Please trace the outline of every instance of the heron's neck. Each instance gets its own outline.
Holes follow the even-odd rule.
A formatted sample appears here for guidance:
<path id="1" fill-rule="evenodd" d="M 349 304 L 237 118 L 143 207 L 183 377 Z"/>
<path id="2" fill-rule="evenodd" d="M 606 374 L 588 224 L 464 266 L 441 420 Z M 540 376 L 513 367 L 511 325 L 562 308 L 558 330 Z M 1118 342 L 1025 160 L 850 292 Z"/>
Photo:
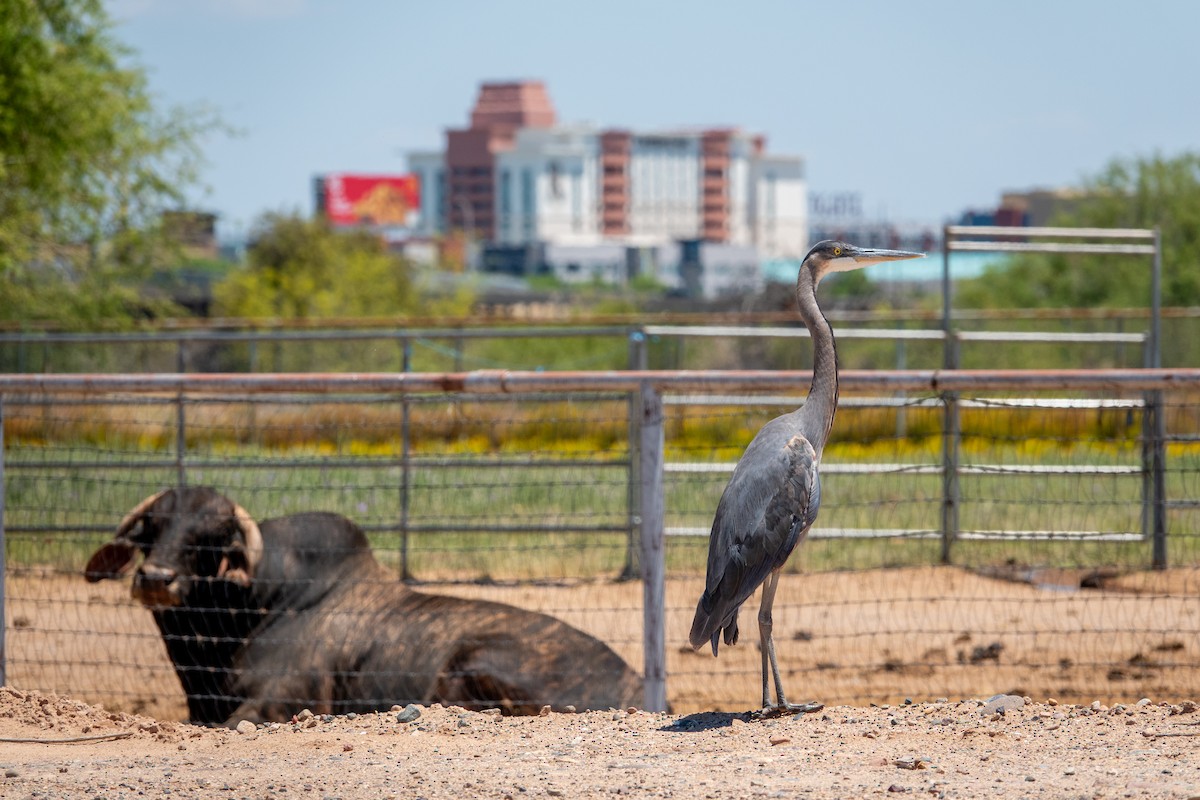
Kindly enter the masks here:
<path id="1" fill-rule="evenodd" d="M 800 270 L 796 293 L 799 312 L 810 333 L 814 350 L 813 359 L 813 379 L 806 402 L 798 411 L 805 425 L 806 433 L 819 457 L 831 429 L 838 399 L 838 366 L 835 342 L 831 326 L 823 314 L 816 300 L 816 284 L 811 270 L 805 265 Z"/>

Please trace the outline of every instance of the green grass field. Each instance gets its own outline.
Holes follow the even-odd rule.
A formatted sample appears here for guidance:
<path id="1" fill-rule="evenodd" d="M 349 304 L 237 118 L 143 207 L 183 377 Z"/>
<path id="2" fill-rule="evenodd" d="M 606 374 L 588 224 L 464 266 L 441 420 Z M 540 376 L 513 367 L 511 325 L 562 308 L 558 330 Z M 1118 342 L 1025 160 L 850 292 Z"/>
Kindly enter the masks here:
<path id="1" fill-rule="evenodd" d="M 215 485 L 260 518 L 318 508 L 343 513 L 367 527 L 382 562 L 422 580 L 564 580 L 613 578 L 636 563 L 636 542 L 629 534 L 629 472 L 623 447 L 573 457 L 545 452 L 501 455 L 465 453 L 415 463 L 406 474 L 393 455 L 358 455 L 335 451 L 246 447 L 189 453 L 188 483 Z M 175 482 L 177 472 L 168 455 L 159 450 L 77 443 L 73 445 L 17 444 L 7 449 L 5 514 L 10 568 L 39 563 L 76 571 L 128 509 L 144 497 Z M 1140 474 L 965 474 L 960 477 L 960 528 L 965 531 L 1136 534 L 1141 531 L 1142 481 Z M 941 528 L 942 480 L 940 474 L 841 474 L 837 469 L 895 462 L 937 464 L 935 442 L 921 447 L 893 440 L 870 447 L 850 445 L 828 449 L 818 529 L 905 529 L 935 533 Z M 1149 541 L 958 541 L 953 544 L 952 561 L 966 566 L 1011 563 L 1045 566 L 1145 568 L 1150 562 Z M 789 567 L 818 571 L 939 563 L 940 538 L 813 538 Z M 1138 463 L 1135 446 L 1043 447 L 1033 455 L 1025 445 L 994 443 L 986 448 L 964 448 L 962 465 L 1126 466 Z M 665 480 L 666 528 L 707 530 L 728 473 L 667 473 Z M 1169 516 L 1169 554 L 1173 564 L 1200 563 L 1200 514 L 1178 507 Z M 1196 500 L 1200 455 L 1180 447 L 1169 455 L 1167 495 L 1170 500 Z M 703 572 L 708 537 L 676 535 L 668 539 L 668 572 L 692 574 Z M 679 451 L 668 446 L 667 462 L 679 460 Z M 737 458 L 723 451 L 710 460 L 731 461 Z"/>

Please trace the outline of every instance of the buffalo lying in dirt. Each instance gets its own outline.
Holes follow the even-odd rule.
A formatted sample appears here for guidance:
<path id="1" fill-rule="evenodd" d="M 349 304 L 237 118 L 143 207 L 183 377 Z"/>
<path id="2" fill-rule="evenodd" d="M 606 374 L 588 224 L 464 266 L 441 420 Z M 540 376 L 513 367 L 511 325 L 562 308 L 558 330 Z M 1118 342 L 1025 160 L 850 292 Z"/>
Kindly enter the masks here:
<path id="1" fill-rule="evenodd" d="M 556 618 L 506 605 L 417 592 L 400 583 L 375 560 L 364 532 L 354 522 L 334 513 L 301 513 L 257 523 L 243 508 L 209 487 L 166 490 L 143 501 L 122 520 L 113 539 L 94 552 L 84 573 L 89 581 L 118 576 L 132 569 L 139 553 L 144 557 L 133 576 L 132 595 L 151 610 L 187 697 L 190 721 L 211 724 L 287 720 L 306 707 L 319 714 L 387 710 L 394 704 L 438 702 L 476 708 L 497 707 L 510 714 L 536 713 L 541 707 L 622 708 L 642 702 L 642 680 L 605 644 Z"/>

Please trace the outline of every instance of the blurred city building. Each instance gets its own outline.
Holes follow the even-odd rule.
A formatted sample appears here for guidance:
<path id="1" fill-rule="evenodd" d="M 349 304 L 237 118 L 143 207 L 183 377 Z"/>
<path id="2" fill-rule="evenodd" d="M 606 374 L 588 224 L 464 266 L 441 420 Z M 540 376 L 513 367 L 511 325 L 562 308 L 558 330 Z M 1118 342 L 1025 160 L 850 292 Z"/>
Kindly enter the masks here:
<path id="1" fill-rule="evenodd" d="M 219 252 L 216 231 L 217 215 L 209 212 L 193 211 L 164 211 L 161 216 L 162 227 L 165 234 L 182 248 L 184 257 L 191 259 L 217 259 Z"/>
<path id="2" fill-rule="evenodd" d="M 995 209 L 969 210 L 960 215 L 959 225 L 990 225 L 1032 227 L 1053 226 L 1060 215 L 1074 212 L 1086 193 L 1076 188 L 1065 187 L 1053 189 L 1035 189 L 1023 192 L 1006 192 L 1001 195 L 1001 201 Z"/>
<path id="3" fill-rule="evenodd" d="M 409 153 L 409 168 L 421 183 L 419 220 L 414 232 L 419 240 L 465 235 L 474 265 L 485 272 L 517 276 L 552 274 L 567 283 L 600 282 L 620 284 L 644 276 L 679 294 L 707 297 L 754 290 L 762 285 L 762 260 L 802 258 L 808 246 L 807 193 L 803 159 L 766 153 L 765 137 L 730 127 L 649 132 L 560 123 L 543 82 L 483 83 L 466 128 L 447 130 L 444 150 Z"/>

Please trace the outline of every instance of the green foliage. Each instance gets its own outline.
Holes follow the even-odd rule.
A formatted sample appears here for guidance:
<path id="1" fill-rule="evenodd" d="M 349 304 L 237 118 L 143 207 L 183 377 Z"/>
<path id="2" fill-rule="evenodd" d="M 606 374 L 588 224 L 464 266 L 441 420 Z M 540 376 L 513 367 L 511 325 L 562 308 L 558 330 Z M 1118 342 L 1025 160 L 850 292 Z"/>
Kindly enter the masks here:
<path id="1" fill-rule="evenodd" d="M 162 258 L 164 243 L 158 224 L 161 210 L 181 204 L 183 190 L 195 180 L 199 162 L 198 137 L 218 124 L 211 114 L 173 109 L 164 114 L 154 108 L 142 69 L 121 64 L 130 54 L 109 35 L 110 24 L 100 0 L 3 0 L 0 21 L 0 209 L 0 320 L 57 322 L 72 327 L 91 327 L 151 311 L 133 288 Z"/>
<path id="2" fill-rule="evenodd" d="M 849 300 L 854 306 L 867 306 L 871 297 L 876 293 L 876 286 L 864 271 L 854 271 L 835 274 L 826 279 L 823 294 L 843 305 Z"/>
<path id="3" fill-rule="evenodd" d="M 666 287 L 654 275 L 639 274 L 630 279 L 629 284 L 630 290 L 637 294 L 657 295 L 663 293 Z"/>
<path id="4" fill-rule="evenodd" d="M 232 273 L 214 289 L 219 314 L 228 316 L 306 319 L 340 317 L 378 317 L 402 315 L 422 310 L 414 289 L 409 264 L 388 252 L 378 236 L 365 231 L 336 232 L 324 219 L 307 220 L 294 215 L 268 214 L 257 223 L 245 267 Z"/>
<path id="5" fill-rule="evenodd" d="M 1200 174 L 1200 153 L 1186 153 L 1174 158 L 1155 157 L 1112 161 L 1099 175 L 1085 183 L 1079 206 L 1055 219 L 1055 224 L 1073 227 L 1160 228 L 1163 258 L 1162 300 L 1165 306 L 1188 306 L 1200 304 Z M 1147 256 L 1027 255 L 1015 258 L 1006 266 L 990 267 L 980 278 L 961 282 L 956 292 L 958 305 L 965 307 L 1143 307 L 1149 304 L 1151 271 Z"/>

